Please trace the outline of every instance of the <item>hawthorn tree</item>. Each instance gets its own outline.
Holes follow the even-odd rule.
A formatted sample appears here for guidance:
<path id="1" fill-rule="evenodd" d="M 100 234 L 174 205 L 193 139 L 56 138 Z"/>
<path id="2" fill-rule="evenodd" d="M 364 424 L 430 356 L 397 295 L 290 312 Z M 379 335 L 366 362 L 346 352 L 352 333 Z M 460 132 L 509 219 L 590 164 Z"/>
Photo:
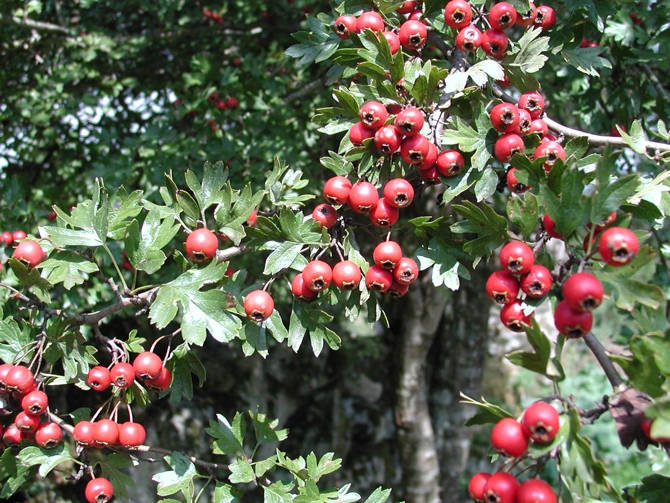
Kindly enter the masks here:
<path id="1" fill-rule="evenodd" d="M 37 500 L 44 476 L 57 497 L 98 502 L 127 495 L 126 488 L 152 455 L 164 455 L 165 468 L 152 476 L 162 501 L 233 501 L 263 497 L 265 501 L 357 501 L 349 482 L 361 483 L 369 502 L 387 501 L 392 483 L 407 502 L 462 501 L 465 493 L 488 502 L 526 500 L 534 490 L 566 500 L 662 501 L 670 478 L 651 474 L 625 488 L 612 479 L 587 436 L 589 425 L 611 414 L 623 446 L 645 449 L 669 438 L 666 236 L 668 135 L 666 97 L 667 5 L 571 1 L 534 6 L 526 1 L 364 2 L 346 0 L 329 6 L 322 1 L 259 5 L 238 1 L 222 6 L 140 1 L 121 9 L 112 3 L 5 3 L 1 12 L 5 99 L 2 104 L 3 231 L 25 230 L 25 234 L 3 235 L 1 380 L 3 409 L 2 498 L 20 491 Z M 500 321 L 531 348 L 507 354 L 508 361 L 545 379 L 554 391 L 523 411 L 478 399 L 492 300 L 501 304 Z M 393 427 L 386 456 L 398 464 L 381 479 L 344 470 L 328 442 L 308 436 L 297 446 L 290 443 L 305 417 L 323 417 L 309 405 L 323 405 L 322 389 L 334 388 L 327 415 L 338 446 L 359 441 L 345 403 L 366 417 L 361 424 Z M 212 402 L 205 437 L 171 439 L 147 428 L 154 410 L 170 416 L 196 395 L 194 380 L 210 394 L 213 381 L 233 403 Z M 561 387 L 572 371 L 562 363 L 584 346 L 593 354 L 613 388 L 591 397 L 596 407 L 582 409 Z M 490 425 L 493 466 L 463 481 L 473 425 Z M 271 382 L 273 354 L 283 355 L 287 392 Z M 601 322 L 625 350 L 608 354 L 596 335 Z M 393 421 L 369 414 L 381 395 L 391 403 Z M 341 401 L 343 373 L 356 373 L 349 386 L 362 401 Z M 293 407 L 291 434 L 263 408 L 270 403 L 276 416 Z M 356 339 L 373 330 L 385 332 L 385 342 L 367 345 Z M 550 311 L 555 327 L 538 324 L 534 311 Z M 307 388 L 300 407 L 286 406 Z M 388 384 L 371 386 L 366 374 Z"/>

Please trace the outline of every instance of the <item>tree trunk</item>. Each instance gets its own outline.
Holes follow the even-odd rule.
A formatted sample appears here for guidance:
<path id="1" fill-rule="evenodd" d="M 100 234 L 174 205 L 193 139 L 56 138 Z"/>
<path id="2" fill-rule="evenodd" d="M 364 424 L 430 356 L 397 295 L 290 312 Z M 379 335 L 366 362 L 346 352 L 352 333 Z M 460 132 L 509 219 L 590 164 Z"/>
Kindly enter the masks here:
<path id="1" fill-rule="evenodd" d="M 431 419 L 428 400 L 428 383 L 426 377 L 427 356 L 433 342 L 448 299 L 448 294 L 442 289 L 436 289 L 429 285 L 415 285 L 410 289 L 394 314 L 398 323 L 391 327 L 395 336 L 398 374 L 396 392 L 395 414 L 403 480 L 404 498 L 407 503 L 436 503 L 440 501 L 439 494 L 441 481 L 434 432 Z"/>

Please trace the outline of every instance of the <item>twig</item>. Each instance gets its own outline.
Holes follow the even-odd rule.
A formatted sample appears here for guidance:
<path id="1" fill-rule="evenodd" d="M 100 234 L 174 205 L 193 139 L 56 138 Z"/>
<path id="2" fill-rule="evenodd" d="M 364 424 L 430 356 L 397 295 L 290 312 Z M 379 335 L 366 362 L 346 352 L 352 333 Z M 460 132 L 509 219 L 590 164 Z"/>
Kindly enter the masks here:
<path id="1" fill-rule="evenodd" d="M 603 369 L 607 377 L 615 392 L 621 392 L 625 390 L 626 386 L 607 354 L 605 349 L 597 338 L 590 332 L 583 338 L 586 344 L 592 352 Z"/>
<path id="2" fill-rule="evenodd" d="M 71 31 L 67 28 L 49 23 L 37 21 L 24 17 L 25 18 L 20 18 L 13 16 L 8 16 L 0 14 L 0 24 L 9 25 L 38 30 L 52 32 L 61 33 L 70 35 Z"/>
<path id="3" fill-rule="evenodd" d="M 234 247 L 228 248 L 221 250 L 217 250 L 216 257 L 217 263 L 223 262 L 240 255 L 250 250 L 251 249 L 240 246 L 236 246 Z"/>

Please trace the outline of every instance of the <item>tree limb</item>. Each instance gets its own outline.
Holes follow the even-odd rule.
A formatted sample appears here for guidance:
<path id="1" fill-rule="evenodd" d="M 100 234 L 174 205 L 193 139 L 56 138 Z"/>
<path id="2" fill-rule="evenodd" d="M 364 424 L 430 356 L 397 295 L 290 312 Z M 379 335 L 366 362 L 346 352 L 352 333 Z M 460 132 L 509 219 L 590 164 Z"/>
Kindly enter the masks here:
<path id="1" fill-rule="evenodd" d="M 609 357 L 605 349 L 597 338 L 593 334 L 591 331 L 583 338 L 586 344 L 592 352 L 603 369 L 610 383 L 616 392 L 621 392 L 625 390 L 626 386 Z"/>
<path id="2" fill-rule="evenodd" d="M 9 25 L 41 31 L 46 31 L 54 33 L 61 33 L 69 35 L 71 34 L 71 30 L 61 26 L 49 23 L 34 20 L 27 18 L 21 18 L 13 16 L 8 16 L 0 14 L 0 24 Z"/>

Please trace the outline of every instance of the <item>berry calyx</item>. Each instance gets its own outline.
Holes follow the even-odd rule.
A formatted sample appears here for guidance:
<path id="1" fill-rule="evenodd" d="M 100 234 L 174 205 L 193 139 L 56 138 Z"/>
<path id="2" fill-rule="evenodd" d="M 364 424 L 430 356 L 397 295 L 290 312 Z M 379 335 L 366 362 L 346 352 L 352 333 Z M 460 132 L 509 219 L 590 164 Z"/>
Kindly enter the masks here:
<path id="1" fill-rule="evenodd" d="M 377 190 L 374 185 L 366 181 L 360 181 L 353 185 L 349 193 L 348 199 L 348 203 L 353 212 L 361 214 L 368 213 L 377 202 L 379 198 Z"/>
<path id="2" fill-rule="evenodd" d="M 531 25 L 535 22 L 536 16 L 536 8 L 533 2 L 529 2 L 530 10 L 525 12 L 517 12 L 517 16 L 516 23 L 519 26 L 526 27 Z"/>
<path id="3" fill-rule="evenodd" d="M 464 0 L 451 0 L 446 4 L 444 16 L 445 18 L 445 23 L 452 28 L 459 29 L 463 28 L 469 25 L 473 16 L 472 9 L 468 2 Z"/>
<path id="4" fill-rule="evenodd" d="M 501 2 L 494 5 L 491 9 L 489 15 L 489 21 L 492 28 L 499 30 L 505 30 L 514 25 L 517 19 L 517 12 L 508 2 Z"/>
<path id="5" fill-rule="evenodd" d="M 337 36 L 342 39 L 349 39 L 349 33 L 357 33 L 357 17 L 350 15 L 344 15 L 338 17 L 335 21 L 333 28 L 334 31 Z"/>
<path id="6" fill-rule="evenodd" d="M 340 290 L 347 291 L 356 289 L 360 283 L 362 277 L 362 273 L 359 266 L 350 260 L 345 260 L 337 263 L 333 268 L 333 282 Z"/>
<path id="7" fill-rule="evenodd" d="M 532 313 L 527 316 L 524 312 L 522 301 L 515 300 L 510 303 L 504 305 L 500 313 L 500 317 L 501 321 L 506 327 L 515 332 L 522 332 L 527 327 L 531 327 Z"/>
<path id="8" fill-rule="evenodd" d="M 525 454 L 529 445 L 529 439 L 524 433 L 522 426 L 519 422 L 512 418 L 504 418 L 497 423 L 491 432 L 490 439 L 493 449 L 501 455 L 509 457 L 519 457 Z"/>
<path id="9" fill-rule="evenodd" d="M 497 130 L 503 133 L 513 133 L 519 124 L 520 118 L 519 110 L 515 105 L 508 103 L 501 103 L 494 106 L 490 113 L 490 118 L 492 126 Z"/>
<path id="10" fill-rule="evenodd" d="M 373 251 L 373 259 L 376 264 L 387 270 L 394 270 L 402 257 L 402 250 L 399 244 L 393 241 L 385 241 L 378 244 Z"/>
<path id="11" fill-rule="evenodd" d="M 133 362 L 133 368 L 136 376 L 143 380 L 156 378 L 158 376 L 163 365 L 162 360 L 158 355 L 150 351 L 146 351 L 137 355 Z"/>
<path id="12" fill-rule="evenodd" d="M 507 133 L 499 137 L 494 144 L 494 154 L 497 160 L 501 162 L 509 162 L 514 155 L 523 153 L 524 147 L 524 143 L 522 139 L 519 135 L 512 133 Z"/>
<path id="13" fill-rule="evenodd" d="M 635 234 L 628 229 L 617 227 L 610 227 L 602 232 L 598 246 L 598 250 L 603 260 L 609 265 L 616 267 L 626 265 L 634 259 L 639 249 L 639 242 Z"/>
<path id="14" fill-rule="evenodd" d="M 572 310 L 566 300 L 564 300 L 558 303 L 554 312 L 554 323 L 556 328 L 560 333 L 569 338 L 579 338 L 585 336 L 591 330 L 593 321 L 592 313 L 588 311 L 582 312 Z"/>
<path id="15" fill-rule="evenodd" d="M 350 180 L 343 176 L 335 176 L 326 181 L 323 188 L 323 194 L 325 198 L 330 204 L 337 205 L 341 205 L 347 202 L 352 185 Z"/>
<path id="16" fill-rule="evenodd" d="M 274 303 L 273 299 L 269 293 L 263 290 L 254 290 L 245 296 L 244 305 L 244 309 L 248 318 L 255 322 L 261 322 L 270 317 L 274 309 Z"/>
<path id="17" fill-rule="evenodd" d="M 534 262 L 535 258 L 533 250 L 525 243 L 521 241 L 512 241 L 504 246 L 500 253 L 500 260 L 503 268 L 511 273 L 520 275 L 528 273 Z"/>
<path id="18" fill-rule="evenodd" d="M 562 290 L 563 296 L 570 308 L 578 312 L 591 311 L 600 305 L 602 301 L 604 293 L 603 287 L 600 281 L 592 274 L 584 272 L 579 272 L 571 275 L 564 284 Z"/>
<path id="19" fill-rule="evenodd" d="M 493 301 L 500 304 L 508 304 L 516 300 L 519 290 L 519 283 L 516 277 L 512 274 L 506 271 L 494 271 L 489 277 L 486 283 L 486 292 Z"/>
<path id="20" fill-rule="evenodd" d="M 547 294 L 553 285 L 553 279 L 550 271 L 544 266 L 537 264 L 533 264 L 533 265 L 528 273 L 521 277 L 520 282 L 521 290 L 528 296 L 534 298 L 540 298 Z"/>
<path id="21" fill-rule="evenodd" d="M 312 216 L 313 219 L 321 224 L 321 226 L 328 229 L 333 227 L 336 223 L 338 217 L 337 212 L 331 205 L 323 203 L 318 205 L 313 211 Z"/>
<path id="22" fill-rule="evenodd" d="M 422 48 L 425 44 L 427 36 L 427 31 L 426 27 L 422 22 L 415 20 L 407 20 L 400 26 L 399 35 L 400 43 L 406 48 L 412 50 L 417 50 Z"/>
<path id="23" fill-rule="evenodd" d="M 332 269 L 327 263 L 320 260 L 313 260 L 306 265 L 302 272 L 303 279 L 307 287 L 313 291 L 318 292 L 329 287 L 332 281 Z"/>
<path id="24" fill-rule="evenodd" d="M 118 426 L 119 432 L 119 442 L 122 446 L 131 447 L 142 445 L 146 438 L 146 433 L 145 429 L 141 424 L 133 422 L 126 422 Z"/>
<path id="25" fill-rule="evenodd" d="M 378 265 L 373 265 L 367 270 L 365 277 L 366 285 L 368 289 L 383 293 L 387 291 L 391 286 L 393 282 L 393 275 L 391 271 L 385 269 Z"/>
<path id="26" fill-rule="evenodd" d="M 172 379 L 172 374 L 170 370 L 163 366 L 158 376 L 154 379 L 145 381 L 145 385 L 150 389 L 158 393 L 166 391 L 170 387 Z"/>
<path id="27" fill-rule="evenodd" d="M 40 424 L 35 433 L 35 441 L 37 445 L 45 449 L 52 449 L 61 443 L 62 439 L 62 430 L 58 424 L 51 422 Z"/>
<path id="28" fill-rule="evenodd" d="M 556 22 L 556 16 L 554 11 L 551 7 L 544 5 L 537 7 L 536 12 L 534 23 L 535 27 L 540 27 L 544 31 L 548 30 L 554 26 Z"/>
<path id="29" fill-rule="evenodd" d="M 383 104 L 376 101 L 369 101 L 362 106 L 359 112 L 359 116 L 362 123 L 367 127 L 371 129 L 377 129 L 384 125 L 388 117 L 388 112 Z"/>
<path id="30" fill-rule="evenodd" d="M 391 285 L 385 293 L 392 297 L 400 297 L 404 295 L 407 291 L 410 285 L 400 283 L 393 281 Z"/>
<path id="31" fill-rule="evenodd" d="M 202 262 L 211 260 L 216 254 L 219 244 L 218 239 L 214 233 L 208 229 L 204 228 L 199 228 L 189 234 L 185 242 L 185 247 L 188 257 L 195 262 Z"/>
<path id="32" fill-rule="evenodd" d="M 434 167 L 438 156 L 439 152 L 437 148 L 433 142 L 429 142 L 429 148 L 428 153 L 424 159 L 420 162 L 414 165 L 420 170 L 428 170 Z"/>
<path id="33" fill-rule="evenodd" d="M 403 178 L 396 178 L 388 181 L 385 185 L 383 191 L 384 199 L 392 206 L 398 208 L 403 208 L 408 206 L 412 201 L 414 197 L 414 189 L 409 181 Z"/>
<path id="34" fill-rule="evenodd" d="M 29 268 L 33 268 L 40 264 L 44 259 L 44 254 L 40 245 L 36 241 L 26 240 L 18 244 L 13 255 L 15 259 L 23 263 Z"/>
<path id="35" fill-rule="evenodd" d="M 419 271 L 417 263 L 412 258 L 406 257 L 402 257 L 393 271 L 393 277 L 396 282 L 409 285 L 417 279 Z"/>
<path id="36" fill-rule="evenodd" d="M 120 388 L 126 388 L 132 385 L 135 379 L 135 372 L 131 364 L 124 362 L 118 362 L 113 365 L 109 373 L 112 384 Z"/>
<path id="37" fill-rule="evenodd" d="M 562 146 L 556 142 L 550 140 L 549 142 L 541 143 L 534 152 L 533 159 L 537 159 L 541 157 L 547 157 L 547 161 L 543 164 L 545 171 L 550 171 L 553 167 L 557 159 L 565 160 L 565 152 Z"/>
<path id="38" fill-rule="evenodd" d="M 513 132 L 521 136 L 524 136 L 530 133 L 533 120 L 530 115 L 528 111 L 524 109 L 517 108 L 519 115 L 519 123 L 517 127 Z"/>
<path id="39" fill-rule="evenodd" d="M 100 366 L 95 366 L 89 370 L 87 381 L 88 385 L 93 389 L 97 391 L 102 391 L 106 389 L 110 386 L 111 382 L 110 372 L 106 367 Z"/>
<path id="40" fill-rule="evenodd" d="M 113 486 L 107 479 L 100 477 L 91 480 L 87 483 L 85 491 L 85 496 L 88 503 L 107 503 L 113 498 Z"/>
<path id="41" fill-rule="evenodd" d="M 529 438 L 538 443 L 548 443 L 552 441 L 558 432 L 560 425 L 558 411 L 551 405 L 544 402 L 536 402 L 528 407 L 524 412 L 521 422 L 525 435 Z"/>
<path id="42" fill-rule="evenodd" d="M 508 473 L 502 472 L 496 472 L 490 476 L 484 488 L 484 500 L 488 503 L 515 503 L 517 490 L 520 484 L 514 476 Z"/>

